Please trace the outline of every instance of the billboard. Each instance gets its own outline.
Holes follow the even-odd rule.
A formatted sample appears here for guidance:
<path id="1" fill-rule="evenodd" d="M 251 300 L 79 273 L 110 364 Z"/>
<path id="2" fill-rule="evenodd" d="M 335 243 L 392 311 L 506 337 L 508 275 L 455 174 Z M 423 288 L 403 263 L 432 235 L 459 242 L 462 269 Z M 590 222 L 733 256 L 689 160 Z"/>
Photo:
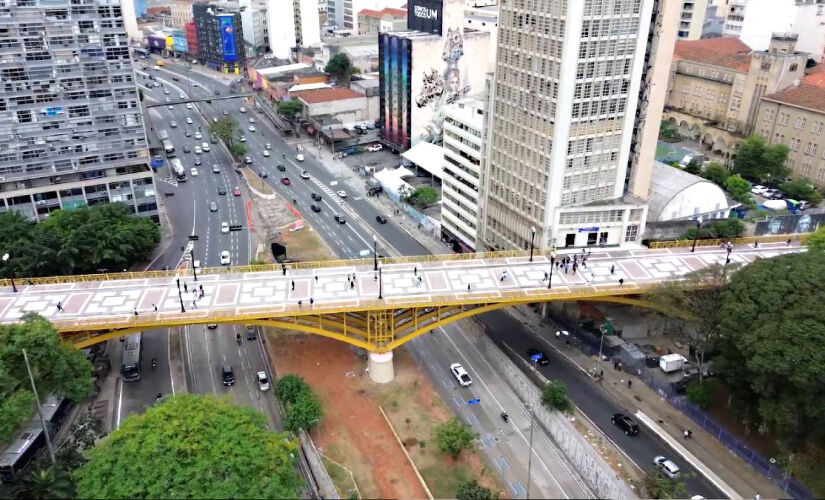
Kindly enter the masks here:
<path id="1" fill-rule="evenodd" d="M 181 30 L 177 30 L 172 34 L 173 40 L 173 48 L 175 52 L 184 53 L 188 52 L 188 43 L 186 38 L 186 34 Z"/>
<path id="2" fill-rule="evenodd" d="M 764 221 L 760 221 L 756 223 L 755 232 L 756 236 L 814 232 L 825 223 L 825 214 L 799 214 L 795 215 L 770 216 Z"/>
<path id="3" fill-rule="evenodd" d="M 443 16 L 443 0 L 410 0 L 407 4 L 407 22 L 409 30 L 415 30 L 439 35 L 442 34 Z"/>
<path id="4" fill-rule="evenodd" d="M 165 37 L 161 36 L 162 37 L 154 36 L 147 36 L 147 43 L 151 50 L 152 49 L 161 50 L 165 50 L 166 44 Z"/>
<path id="5" fill-rule="evenodd" d="M 233 16 L 225 15 L 219 17 L 219 25 L 221 40 L 223 59 L 226 62 L 235 62 L 237 58 L 233 20 Z"/>

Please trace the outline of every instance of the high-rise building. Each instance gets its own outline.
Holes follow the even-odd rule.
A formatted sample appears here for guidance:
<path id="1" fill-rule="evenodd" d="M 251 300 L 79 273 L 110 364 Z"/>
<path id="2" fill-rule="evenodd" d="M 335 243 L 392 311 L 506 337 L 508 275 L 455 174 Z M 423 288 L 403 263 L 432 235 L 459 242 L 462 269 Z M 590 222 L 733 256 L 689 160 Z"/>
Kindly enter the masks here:
<path id="1" fill-rule="evenodd" d="M 196 3 L 192 6 L 195 29 L 197 37 L 198 57 L 203 64 L 218 71 L 233 74 L 240 74 L 245 70 L 246 58 L 241 16 L 239 10 L 213 4 Z"/>
<path id="2" fill-rule="evenodd" d="M 289 60 L 295 47 L 320 47 L 320 24 L 317 0 L 292 0 L 292 16 L 271 5 L 268 9 L 268 21 L 269 47 L 273 55 L 278 58 Z"/>
<path id="3" fill-rule="evenodd" d="M 149 163 L 147 141 L 121 8 L 120 0 L 33 0 L 28 2 L 6 3 L 0 6 L 0 44 L 4 54 L 0 74 L 0 189 L 0 211 L 15 210 L 33 220 L 43 220 L 51 211 L 112 202 L 123 202 L 139 214 L 157 219 L 156 191 Z"/>
<path id="4" fill-rule="evenodd" d="M 681 8 L 677 38 L 681 40 L 695 40 L 701 38 L 708 5 L 708 0 L 683 0 Z"/>
<path id="5" fill-rule="evenodd" d="M 528 249 L 534 229 L 537 246 L 578 247 L 639 242 L 644 230 L 653 157 L 666 90 L 665 83 L 677 30 L 681 0 L 539 0 L 533 3 L 515 0 L 501 4 L 497 53 L 489 136 L 489 156 L 483 186 L 481 241 L 478 249 Z"/>
<path id="6" fill-rule="evenodd" d="M 171 0 L 170 5 L 172 21 L 172 26 L 175 28 L 184 28 L 186 23 L 192 22 L 193 16 L 193 4 L 192 0 Z"/>
<path id="7" fill-rule="evenodd" d="M 727 0 L 724 10 L 725 20 L 722 36 L 734 36 L 755 50 L 767 50 L 773 32 L 789 32 L 794 31 L 793 26 L 797 14 L 796 0 Z"/>
<path id="8" fill-rule="evenodd" d="M 256 55 L 260 55 L 269 51 L 268 10 L 268 2 L 264 0 L 239 0 L 238 4 L 240 8 L 244 38 L 250 48 L 252 53 Z"/>

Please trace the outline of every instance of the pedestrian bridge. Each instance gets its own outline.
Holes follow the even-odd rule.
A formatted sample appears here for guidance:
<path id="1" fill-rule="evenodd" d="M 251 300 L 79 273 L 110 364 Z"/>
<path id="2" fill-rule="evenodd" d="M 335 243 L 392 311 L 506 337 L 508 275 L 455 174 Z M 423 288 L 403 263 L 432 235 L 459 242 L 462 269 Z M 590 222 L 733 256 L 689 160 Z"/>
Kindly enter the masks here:
<path id="1" fill-rule="evenodd" d="M 313 333 L 344 341 L 375 353 L 388 352 L 422 334 L 450 322 L 500 308 L 526 303 L 578 300 L 610 302 L 650 306 L 634 296 L 646 293 L 663 281 L 678 279 L 686 273 L 726 261 L 728 252 L 718 247 L 698 247 L 695 252 L 682 248 L 623 250 L 596 249 L 573 271 L 550 265 L 574 254 L 581 263 L 582 252 L 536 251 L 532 259 L 527 252 L 504 252 L 381 259 L 377 261 L 370 259 L 204 269 L 195 281 L 190 271 L 162 271 L 40 278 L 16 280 L 17 292 L 13 292 L 10 280 L 0 281 L 0 323 L 17 322 L 25 313 L 35 312 L 49 319 L 67 342 L 84 347 L 135 331 L 194 324 L 247 323 Z M 802 248 L 780 243 L 738 245 L 731 254 L 731 262 L 742 264 L 788 252 L 798 252 Z"/>

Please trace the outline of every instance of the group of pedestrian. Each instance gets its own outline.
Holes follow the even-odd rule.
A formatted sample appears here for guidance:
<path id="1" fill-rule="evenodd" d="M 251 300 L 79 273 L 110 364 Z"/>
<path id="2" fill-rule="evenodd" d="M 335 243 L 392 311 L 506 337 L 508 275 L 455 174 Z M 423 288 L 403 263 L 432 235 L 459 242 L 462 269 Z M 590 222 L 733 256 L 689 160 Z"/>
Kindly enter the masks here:
<path id="1" fill-rule="evenodd" d="M 500 276 L 500 281 L 502 282 L 509 278 L 509 274 L 507 270 L 503 270 Z"/>
<path id="2" fill-rule="evenodd" d="M 356 276 L 354 272 L 352 275 L 348 274 L 347 276 L 347 280 L 350 290 L 352 290 L 355 288 Z"/>
<path id="3" fill-rule="evenodd" d="M 688 439 L 692 439 L 692 430 L 688 429 L 685 429 L 683 432 L 683 439 L 687 440 Z"/>
<path id="4" fill-rule="evenodd" d="M 197 309 L 197 301 L 205 297 L 205 292 L 202 284 L 195 288 L 192 289 L 193 296 L 192 307 L 193 309 Z M 186 288 L 186 283 L 184 285 Z"/>

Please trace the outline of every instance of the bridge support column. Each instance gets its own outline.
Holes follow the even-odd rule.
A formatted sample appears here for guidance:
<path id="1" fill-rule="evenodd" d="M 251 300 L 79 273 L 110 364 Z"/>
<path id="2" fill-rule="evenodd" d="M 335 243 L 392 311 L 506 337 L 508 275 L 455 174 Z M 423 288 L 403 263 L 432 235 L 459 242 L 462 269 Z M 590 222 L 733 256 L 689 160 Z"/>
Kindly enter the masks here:
<path id="1" fill-rule="evenodd" d="M 374 383 L 383 384 L 391 382 L 394 378 L 393 352 L 391 351 L 384 353 L 369 353 L 368 366 L 369 374 L 370 378 Z"/>

